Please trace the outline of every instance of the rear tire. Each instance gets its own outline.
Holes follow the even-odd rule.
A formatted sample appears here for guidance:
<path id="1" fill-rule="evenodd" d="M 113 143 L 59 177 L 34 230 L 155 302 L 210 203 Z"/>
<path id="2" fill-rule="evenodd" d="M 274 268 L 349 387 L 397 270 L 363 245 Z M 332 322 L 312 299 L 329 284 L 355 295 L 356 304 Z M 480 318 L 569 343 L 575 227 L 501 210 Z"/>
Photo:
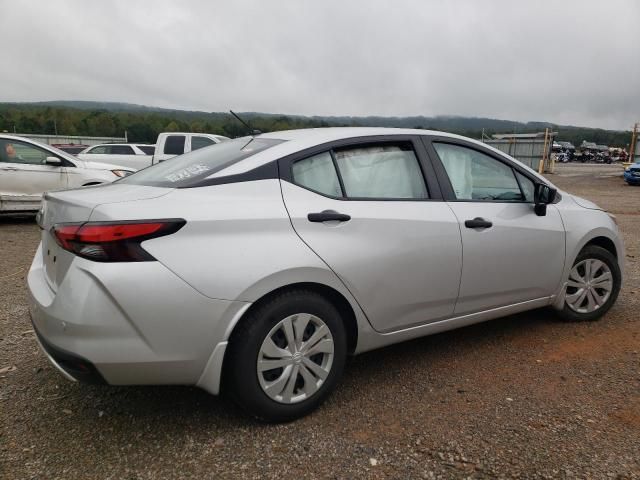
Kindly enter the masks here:
<path id="1" fill-rule="evenodd" d="M 337 308 L 320 294 L 307 290 L 290 290 L 276 296 L 249 313 L 234 330 L 225 362 L 225 385 L 234 401 L 245 411 L 256 418 L 269 422 L 281 422 L 290 421 L 306 415 L 318 407 L 337 385 L 343 371 L 347 353 L 346 332 L 342 318 Z"/>
<path id="2" fill-rule="evenodd" d="M 584 248 L 575 260 L 570 273 L 566 290 L 564 308 L 557 313 L 562 320 L 574 322 L 585 321 L 594 321 L 600 319 L 611 307 L 617 299 L 621 285 L 621 274 L 616 258 L 607 250 L 599 246 L 591 245 Z"/>

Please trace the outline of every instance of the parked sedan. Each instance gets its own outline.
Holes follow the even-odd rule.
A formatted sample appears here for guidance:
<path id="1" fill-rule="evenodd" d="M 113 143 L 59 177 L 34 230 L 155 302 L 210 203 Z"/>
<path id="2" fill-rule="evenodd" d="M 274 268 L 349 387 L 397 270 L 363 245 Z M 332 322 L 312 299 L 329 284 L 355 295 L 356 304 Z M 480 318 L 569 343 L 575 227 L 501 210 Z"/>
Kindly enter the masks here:
<path id="1" fill-rule="evenodd" d="M 109 183 L 133 172 L 133 170 L 118 166 L 80 160 L 73 156 L 55 148 L 18 136 L 0 135 L 0 212 L 34 212 L 39 209 L 42 196 L 45 191 L 72 188 Z"/>
<path id="2" fill-rule="evenodd" d="M 626 182 L 630 185 L 640 185 L 640 163 L 634 163 L 625 169 L 624 174 L 624 178 Z"/>
<path id="3" fill-rule="evenodd" d="M 77 155 L 81 160 L 96 161 L 104 163 L 121 165 L 131 169 L 137 170 L 148 167 L 152 162 L 155 149 L 155 145 L 139 144 L 102 144 L 95 145 L 85 149 Z"/>
<path id="4" fill-rule="evenodd" d="M 464 137 L 422 130 L 336 128 L 279 132 L 226 141 L 142 170 L 106 187 L 46 194 L 39 217 L 43 237 L 28 275 L 32 319 L 41 345 L 51 360 L 67 378 L 112 384 L 194 384 L 212 393 L 227 392 L 250 414 L 269 421 L 286 421 L 305 415 L 318 406 L 337 385 L 348 355 L 535 308 L 552 306 L 561 318 L 572 321 L 595 320 L 605 314 L 616 300 L 621 282 L 625 252 L 614 218 L 587 200 L 557 190 L 546 179 L 500 151 Z"/>

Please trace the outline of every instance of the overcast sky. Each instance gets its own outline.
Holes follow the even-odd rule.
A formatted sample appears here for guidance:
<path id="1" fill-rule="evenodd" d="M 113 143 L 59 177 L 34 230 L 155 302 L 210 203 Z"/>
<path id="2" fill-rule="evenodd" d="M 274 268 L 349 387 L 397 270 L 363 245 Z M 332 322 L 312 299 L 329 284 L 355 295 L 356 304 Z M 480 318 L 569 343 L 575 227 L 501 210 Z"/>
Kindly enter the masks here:
<path id="1" fill-rule="evenodd" d="M 87 100 L 128 102 L 154 106 L 209 111 L 253 111 L 313 115 L 448 115 L 481 116 L 522 121 L 543 120 L 566 124 L 626 129 L 640 119 L 640 0 L 522 1 L 350 1 L 302 0 L 280 1 L 75 1 L 0 0 L 0 101 Z"/>

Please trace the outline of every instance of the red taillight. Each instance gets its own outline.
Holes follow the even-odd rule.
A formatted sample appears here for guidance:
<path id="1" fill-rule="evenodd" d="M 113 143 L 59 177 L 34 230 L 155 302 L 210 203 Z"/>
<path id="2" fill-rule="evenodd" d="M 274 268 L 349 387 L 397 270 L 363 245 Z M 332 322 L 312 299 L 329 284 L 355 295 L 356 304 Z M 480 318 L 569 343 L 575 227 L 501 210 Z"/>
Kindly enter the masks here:
<path id="1" fill-rule="evenodd" d="M 143 241 L 173 233 L 180 229 L 186 222 L 181 219 L 165 220 L 114 222 L 89 222 L 81 224 L 58 224 L 53 227 L 52 232 L 58 244 L 63 248 L 85 258 L 99 262 L 150 261 L 156 259 L 143 249 L 141 245 Z"/>
<path id="2" fill-rule="evenodd" d="M 98 243 L 122 240 L 144 236 L 152 234 L 163 228 L 167 224 L 160 222 L 152 223 L 141 223 L 105 225 L 87 224 L 83 225 L 76 233 L 79 242 Z"/>

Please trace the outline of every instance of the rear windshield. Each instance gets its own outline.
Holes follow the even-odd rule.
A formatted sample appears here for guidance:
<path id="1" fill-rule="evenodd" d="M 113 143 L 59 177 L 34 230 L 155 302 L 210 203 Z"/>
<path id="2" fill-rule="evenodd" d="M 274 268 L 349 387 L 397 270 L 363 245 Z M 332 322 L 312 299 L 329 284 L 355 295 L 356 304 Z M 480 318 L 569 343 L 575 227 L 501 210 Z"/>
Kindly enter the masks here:
<path id="1" fill-rule="evenodd" d="M 144 169 L 121 179 L 119 183 L 178 188 L 191 186 L 211 175 L 257 153 L 283 142 L 284 140 L 247 137 L 226 141 L 182 155 L 173 158 Z"/>

